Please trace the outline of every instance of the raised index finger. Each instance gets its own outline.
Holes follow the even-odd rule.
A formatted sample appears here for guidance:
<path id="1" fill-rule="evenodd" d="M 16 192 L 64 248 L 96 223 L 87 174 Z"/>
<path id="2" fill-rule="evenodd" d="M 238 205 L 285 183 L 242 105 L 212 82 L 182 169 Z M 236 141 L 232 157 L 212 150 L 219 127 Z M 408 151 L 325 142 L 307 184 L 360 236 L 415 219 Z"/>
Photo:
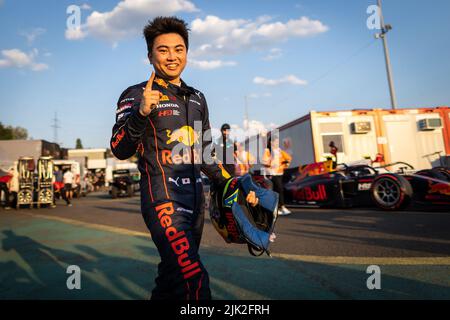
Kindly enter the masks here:
<path id="1" fill-rule="evenodd" d="M 153 70 L 151 76 L 146 85 L 145 90 L 147 91 L 151 91 L 152 89 L 153 82 L 155 77 L 155 73 Z"/>

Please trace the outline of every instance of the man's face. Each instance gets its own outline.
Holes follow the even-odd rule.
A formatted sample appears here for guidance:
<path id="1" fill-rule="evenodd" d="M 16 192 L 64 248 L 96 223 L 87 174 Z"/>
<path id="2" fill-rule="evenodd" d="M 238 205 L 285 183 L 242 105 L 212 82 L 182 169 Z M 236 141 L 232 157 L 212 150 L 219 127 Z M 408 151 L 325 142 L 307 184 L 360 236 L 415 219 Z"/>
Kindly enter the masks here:
<path id="1" fill-rule="evenodd" d="M 225 137 L 223 138 L 228 138 L 230 133 L 230 130 L 228 129 L 224 129 L 223 131 L 222 129 L 222 135 Z"/>
<path id="2" fill-rule="evenodd" d="M 172 81 L 179 82 L 180 76 L 186 65 L 187 59 L 187 50 L 183 39 L 179 34 L 173 33 L 158 35 L 154 41 L 152 51 L 149 55 L 150 61 L 153 65 L 157 74 L 167 80 Z"/>

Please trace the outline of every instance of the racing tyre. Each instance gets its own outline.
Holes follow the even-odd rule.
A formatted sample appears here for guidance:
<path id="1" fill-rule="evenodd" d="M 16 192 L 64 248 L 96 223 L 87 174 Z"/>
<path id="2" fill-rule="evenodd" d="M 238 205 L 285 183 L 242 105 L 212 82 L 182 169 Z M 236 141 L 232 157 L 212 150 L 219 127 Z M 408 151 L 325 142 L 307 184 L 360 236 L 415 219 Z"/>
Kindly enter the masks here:
<path id="1" fill-rule="evenodd" d="M 403 177 L 398 175 L 389 174 L 387 175 L 381 175 L 376 178 L 372 184 L 371 191 L 372 200 L 380 209 L 391 211 L 404 209 L 410 204 L 413 194 L 413 190 L 408 180 Z"/>

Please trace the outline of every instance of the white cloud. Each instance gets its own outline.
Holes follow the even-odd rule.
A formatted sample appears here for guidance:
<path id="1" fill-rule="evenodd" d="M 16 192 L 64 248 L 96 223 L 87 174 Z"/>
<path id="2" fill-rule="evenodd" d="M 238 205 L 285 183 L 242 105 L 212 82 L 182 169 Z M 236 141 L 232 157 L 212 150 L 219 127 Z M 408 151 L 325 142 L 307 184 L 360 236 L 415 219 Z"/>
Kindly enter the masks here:
<path id="1" fill-rule="evenodd" d="M 248 123 L 248 130 L 251 131 L 255 131 L 259 133 L 266 133 L 278 127 L 278 125 L 274 123 L 265 124 L 262 122 L 255 120 L 249 120 Z"/>
<path id="2" fill-rule="evenodd" d="M 65 38 L 68 40 L 79 40 L 84 39 L 87 35 L 87 33 L 82 30 L 82 27 L 77 27 L 79 28 L 67 28 L 65 32 Z"/>
<path id="3" fill-rule="evenodd" d="M 1 52 L 3 57 L 0 61 L 0 68 L 28 68 L 33 71 L 42 71 L 48 69 L 48 65 L 47 64 L 35 62 L 35 59 L 39 54 L 37 49 L 34 49 L 28 54 L 18 49 L 10 49 L 8 50 L 2 50 Z"/>
<path id="4" fill-rule="evenodd" d="M 36 38 L 42 35 L 46 32 L 46 29 L 42 28 L 34 28 L 28 31 L 21 31 L 20 30 L 19 35 L 24 36 L 27 40 L 27 44 L 31 46 L 36 39 Z"/>
<path id="5" fill-rule="evenodd" d="M 81 29 L 68 36 L 66 30 L 66 38 L 69 40 L 74 40 L 82 38 L 87 35 L 112 42 L 116 42 L 128 37 L 136 36 L 141 34 L 143 27 L 148 21 L 157 16 L 170 16 L 180 12 L 194 12 L 198 10 L 193 3 L 187 0 L 122 0 L 111 11 L 103 12 L 93 11 L 87 18 L 86 22 Z"/>
<path id="6" fill-rule="evenodd" d="M 262 49 L 287 40 L 294 37 L 302 38 L 314 36 L 327 31 L 328 27 L 318 20 L 312 20 L 307 17 L 301 17 L 298 19 L 292 19 L 284 23 L 279 21 L 271 22 L 272 18 L 268 16 L 259 17 L 255 21 L 239 19 L 224 20 L 216 16 L 208 16 L 203 19 L 198 18 L 191 23 L 192 35 L 192 42 L 198 45 L 191 54 L 192 56 L 234 54 L 251 49 Z"/>
<path id="7" fill-rule="evenodd" d="M 89 4 L 85 3 L 81 5 L 80 8 L 84 10 L 91 10 L 92 8 Z"/>
<path id="8" fill-rule="evenodd" d="M 272 48 L 269 52 L 269 54 L 263 58 L 263 60 L 268 61 L 280 58 L 282 55 L 282 50 L 279 48 Z"/>
<path id="9" fill-rule="evenodd" d="M 230 127 L 231 127 L 230 138 L 240 142 L 244 141 L 250 137 L 253 137 L 257 135 L 265 136 L 269 132 L 279 127 L 274 123 L 270 123 L 266 124 L 260 121 L 254 120 L 250 120 L 246 121 L 244 120 L 243 126 L 236 124 L 231 124 Z M 247 127 L 247 129 L 244 128 Z"/>
<path id="10" fill-rule="evenodd" d="M 205 70 L 210 70 L 219 68 L 224 67 L 232 66 L 236 66 L 238 64 L 234 61 L 230 61 L 214 60 L 200 60 L 190 59 L 188 63 L 188 64 L 194 68 Z"/>
<path id="11" fill-rule="evenodd" d="M 273 95 L 269 92 L 264 92 L 266 93 L 257 94 L 259 93 L 251 93 L 246 96 L 251 99 L 255 99 L 271 97 Z"/>
<path id="12" fill-rule="evenodd" d="M 238 124 L 230 124 L 231 129 L 230 134 L 230 138 L 235 141 L 242 142 L 249 138 L 249 137 L 253 137 L 257 135 L 265 136 L 269 132 L 279 127 L 277 124 L 271 122 L 271 123 L 266 124 L 260 121 L 255 120 L 251 120 L 247 121 L 244 120 L 242 126 Z M 221 136 L 221 132 L 219 128 L 212 127 L 211 132 L 213 140 L 217 140 Z M 247 124 L 247 130 L 245 128 Z"/>
<path id="13" fill-rule="evenodd" d="M 34 71 L 41 71 L 46 70 L 48 69 L 48 65 L 43 63 L 33 63 L 31 66 L 31 70 Z"/>
<path id="14" fill-rule="evenodd" d="M 252 81 L 256 84 L 260 84 L 270 86 L 274 86 L 282 84 L 303 85 L 307 85 L 307 81 L 300 79 L 293 75 L 288 75 L 278 79 L 269 79 L 261 77 L 256 76 Z"/>
<path id="15" fill-rule="evenodd" d="M 191 28 L 193 33 L 209 38 L 221 37 L 230 33 L 245 24 L 250 23 L 249 20 L 238 19 L 224 20 L 216 16 L 207 16 L 204 20 L 200 19 L 195 19 L 191 24 Z"/>

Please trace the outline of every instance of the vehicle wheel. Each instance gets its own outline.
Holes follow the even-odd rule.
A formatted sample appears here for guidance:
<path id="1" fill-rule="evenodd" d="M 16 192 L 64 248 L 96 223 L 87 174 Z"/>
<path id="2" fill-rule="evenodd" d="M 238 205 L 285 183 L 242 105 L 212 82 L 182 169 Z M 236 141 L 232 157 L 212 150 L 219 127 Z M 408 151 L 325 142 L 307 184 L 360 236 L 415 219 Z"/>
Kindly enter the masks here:
<path id="1" fill-rule="evenodd" d="M 129 197 L 133 197 L 134 193 L 134 189 L 132 185 L 128 185 L 127 188 L 127 193 Z"/>
<path id="2" fill-rule="evenodd" d="M 117 198 L 118 196 L 118 191 L 117 187 L 113 186 L 111 190 L 111 195 L 113 199 Z"/>
<path id="3" fill-rule="evenodd" d="M 381 175 L 376 178 L 372 184 L 371 191 L 371 195 L 374 202 L 377 206 L 384 210 L 401 210 L 407 207 L 411 201 L 413 193 L 413 190 L 408 180 L 401 176 L 389 174 L 390 175 Z"/>
<path id="4" fill-rule="evenodd" d="M 19 191 L 18 196 L 18 200 L 20 203 L 25 204 L 32 203 L 33 199 L 33 195 L 32 195 L 31 191 L 25 190 L 21 190 L 23 191 Z"/>

